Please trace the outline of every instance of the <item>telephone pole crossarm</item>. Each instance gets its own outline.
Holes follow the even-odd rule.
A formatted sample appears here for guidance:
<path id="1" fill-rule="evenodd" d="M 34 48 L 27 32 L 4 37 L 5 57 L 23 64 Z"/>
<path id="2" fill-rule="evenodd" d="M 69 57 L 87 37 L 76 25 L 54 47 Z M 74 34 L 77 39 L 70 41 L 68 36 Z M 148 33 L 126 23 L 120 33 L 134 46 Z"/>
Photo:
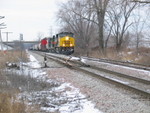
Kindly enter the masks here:
<path id="1" fill-rule="evenodd" d="M 7 26 L 3 23 L 1 23 L 0 26 Z"/>

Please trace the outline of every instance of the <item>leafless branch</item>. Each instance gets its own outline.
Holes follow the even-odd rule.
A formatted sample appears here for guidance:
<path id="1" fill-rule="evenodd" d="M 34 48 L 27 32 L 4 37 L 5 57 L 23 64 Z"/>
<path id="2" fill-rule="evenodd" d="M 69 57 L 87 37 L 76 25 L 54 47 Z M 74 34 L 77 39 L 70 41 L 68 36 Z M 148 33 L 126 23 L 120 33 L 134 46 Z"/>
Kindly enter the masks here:
<path id="1" fill-rule="evenodd" d="M 135 0 L 130 1 L 133 2 L 144 3 L 149 4 L 150 2 L 150 1 L 145 1 Z"/>

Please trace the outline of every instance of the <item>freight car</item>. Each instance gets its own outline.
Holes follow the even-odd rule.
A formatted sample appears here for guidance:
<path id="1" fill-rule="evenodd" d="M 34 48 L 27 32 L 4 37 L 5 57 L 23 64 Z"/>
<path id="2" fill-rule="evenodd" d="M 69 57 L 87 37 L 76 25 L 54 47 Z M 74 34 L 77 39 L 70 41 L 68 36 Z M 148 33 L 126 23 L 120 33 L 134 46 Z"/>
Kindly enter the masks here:
<path id="1" fill-rule="evenodd" d="M 47 51 L 49 49 L 46 47 L 48 43 L 47 38 L 43 38 L 45 39 L 42 39 L 39 45 L 39 50 L 43 51 Z"/>

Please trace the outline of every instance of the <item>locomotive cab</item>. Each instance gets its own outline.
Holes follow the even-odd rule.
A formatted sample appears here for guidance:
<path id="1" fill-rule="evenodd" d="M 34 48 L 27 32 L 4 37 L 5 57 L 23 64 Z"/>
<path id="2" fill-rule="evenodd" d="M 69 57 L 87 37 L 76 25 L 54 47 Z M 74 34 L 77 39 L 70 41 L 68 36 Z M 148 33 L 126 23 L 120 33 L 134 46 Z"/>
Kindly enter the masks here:
<path id="1" fill-rule="evenodd" d="M 74 50 L 75 41 L 73 37 L 74 34 L 70 32 L 62 32 L 56 35 L 56 41 L 57 47 L 56 48 L 56 52 L 64 54 L 71 54 L 75 51 Z"/>

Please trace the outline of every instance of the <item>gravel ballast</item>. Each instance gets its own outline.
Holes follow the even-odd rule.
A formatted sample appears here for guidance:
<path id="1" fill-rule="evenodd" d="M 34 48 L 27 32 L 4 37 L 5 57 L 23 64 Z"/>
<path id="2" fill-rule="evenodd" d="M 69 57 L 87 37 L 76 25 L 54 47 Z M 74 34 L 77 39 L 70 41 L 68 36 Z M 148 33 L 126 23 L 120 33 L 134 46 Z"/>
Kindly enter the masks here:
<path id="1" fill-rule="evenodd" d="M 132 95 L 127 92 L 117 88 L 114 86 L 89 75 L 85 74 L 81 72 L 78 72 L 74 70 L 68 68 L 58 64 L 55 62 L 51 60 L 47 60 L 49 68 L 45 68 L 50 79 L 56 79 L 57 81 L 69 83 L 75 87 L 79 88 L 82 93 L 89 97 L 88 99 L 95 103 L 96 107 L 97 108 L 101 111 L 105 113 L 150 113 L 150 105 L 146 104 L 142 101 L 137 100 L 139 99 L 134 99 Z M 32 53 L 29 54 L 31 54 L 40 62 L 42 63 L 43 62 L 43 58 L 40 56 L 36 54 Z"/>

